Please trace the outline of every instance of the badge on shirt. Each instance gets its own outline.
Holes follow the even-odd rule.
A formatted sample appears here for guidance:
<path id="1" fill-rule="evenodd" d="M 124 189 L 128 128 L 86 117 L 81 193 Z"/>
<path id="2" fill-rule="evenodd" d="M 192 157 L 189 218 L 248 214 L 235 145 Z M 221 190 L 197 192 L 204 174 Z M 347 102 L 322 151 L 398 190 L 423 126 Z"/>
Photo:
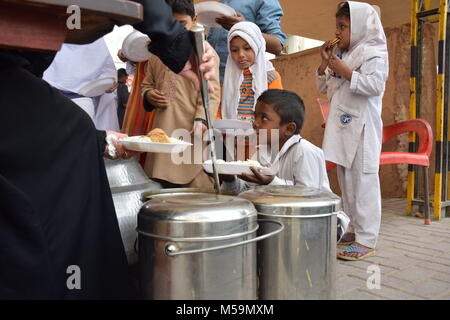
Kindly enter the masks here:
<path id="1" fill-rule="evenodd" d="M 352 116 L 349 114 L 345 113 L 341 115 L 340 118 L 341 125 L 345 125 L 343 126 L 350 124 L 352 120 Z"/>

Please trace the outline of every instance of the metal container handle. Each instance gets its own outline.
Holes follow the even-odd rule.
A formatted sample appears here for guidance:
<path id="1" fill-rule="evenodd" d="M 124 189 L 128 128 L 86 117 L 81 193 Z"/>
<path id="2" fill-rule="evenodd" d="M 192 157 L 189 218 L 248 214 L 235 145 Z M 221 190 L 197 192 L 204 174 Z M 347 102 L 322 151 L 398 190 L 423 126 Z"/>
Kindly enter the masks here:
<path id="1" fill-rule="evenodd" d="M 175 256 L 187 254 L 208 252 L 218 250 L 235 247 L 259 241 L 268 238 L 277 234 L 284 230 L 284 225 L 280 222 L 275 220 L 265 219 L 258 219 L 258 222 L 268 222 L 276 224 L 280 226 L 279 229 L 258 237 L 248 240 L 231 244 L 201 249 L 190 250 L 180 251 L 180 248 L 174 243 L 170 243 L 165 246 L 165 254 L 168 256 Z"/>

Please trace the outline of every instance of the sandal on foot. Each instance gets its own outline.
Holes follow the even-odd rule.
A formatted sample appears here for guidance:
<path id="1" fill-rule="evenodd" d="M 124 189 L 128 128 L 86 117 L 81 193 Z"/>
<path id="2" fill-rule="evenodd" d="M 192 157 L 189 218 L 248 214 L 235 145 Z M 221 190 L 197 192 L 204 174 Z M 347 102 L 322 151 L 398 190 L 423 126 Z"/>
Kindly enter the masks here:
<path id="1" fill-rule="evenodd" d="M 345 246 L 353 244 L 353 243 L 355 240 L 355 234 L 349 234 L 347 233 L 339 240 L 338 245 L 345 245 Z"/>
<path id="2" fill-rule="evenodd" d="M 350 261 L 354 261 L 361 260 L 374 255 L 376 250 L 372 249 L 368 249 L 362 248 L 354 244 L 350 244 L 344 251 L 338 253 L 337 256 L 340 259 Z M 355 252 L 357 255 L 356 257 L 350 256 L 350 254 L 354 254 Z"/>

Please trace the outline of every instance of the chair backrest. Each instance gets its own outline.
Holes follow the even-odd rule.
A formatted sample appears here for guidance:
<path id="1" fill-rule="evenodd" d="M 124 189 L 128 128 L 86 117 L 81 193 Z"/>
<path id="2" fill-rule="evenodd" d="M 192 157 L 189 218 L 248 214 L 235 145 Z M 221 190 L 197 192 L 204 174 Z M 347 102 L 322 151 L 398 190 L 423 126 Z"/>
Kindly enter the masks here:
<path id="1" fill-rule="evenodd" d="M 327 119 L 328 112 L 329 108 L 329 102 L 327 99 L 317 98 L 317 101 L 320 108 L 323 120 L 325 122 Z"/>
<path id="2" fill-rule="evenodd" d="M 433 142 L 433 135 L 431 127 L 428 122 L 422 119 L 412 119 L 385 126 L 383 128 L 383 135 L 382 142 L 383 144 L 391 138 L 400 134 L 410 132 L 414 132 L 418 135 L 419 141 L 418 153 L 422 153 L 428 156 L 431 154 Z"/>

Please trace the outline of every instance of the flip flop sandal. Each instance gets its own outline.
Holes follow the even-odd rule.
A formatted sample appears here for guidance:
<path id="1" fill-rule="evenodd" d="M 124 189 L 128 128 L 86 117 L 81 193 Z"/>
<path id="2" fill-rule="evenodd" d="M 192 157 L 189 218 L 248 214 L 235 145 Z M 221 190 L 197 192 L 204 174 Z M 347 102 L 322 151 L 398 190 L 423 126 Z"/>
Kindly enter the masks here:
<path id="1" fill-rule="evenodd" d="M 368 257 L 372 256 L 376 253 L 374 249 L 365 249 L 352 244 L 347 247 L 344 251 L 338 253 L 337 256 L 340 259 L 350 261 L 354 261 L 361 260 Z M 354 253 L 361 254 L 357 257 L 353 257 L 346 254 Z"/>

